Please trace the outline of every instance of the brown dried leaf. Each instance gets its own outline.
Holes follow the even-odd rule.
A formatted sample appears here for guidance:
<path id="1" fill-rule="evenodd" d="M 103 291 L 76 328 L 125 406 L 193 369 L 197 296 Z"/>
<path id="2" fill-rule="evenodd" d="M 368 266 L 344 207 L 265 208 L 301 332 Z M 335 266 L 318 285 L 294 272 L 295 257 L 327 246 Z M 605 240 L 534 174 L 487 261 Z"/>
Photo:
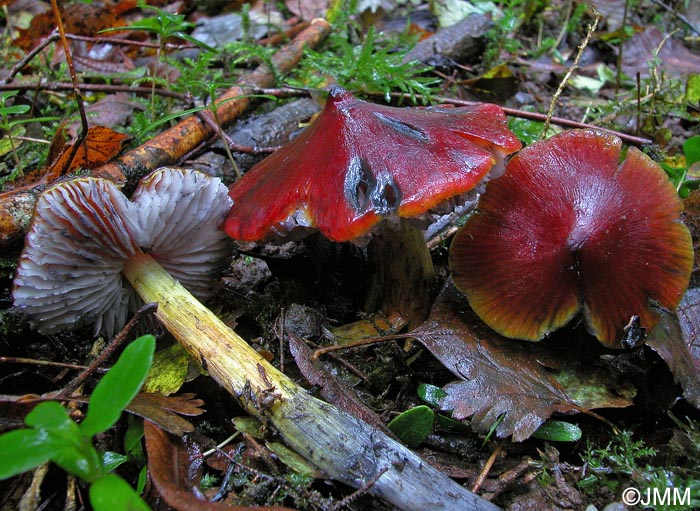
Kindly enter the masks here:
<path id="1" fill-rule="evenodd" d="M 321 361 L 311 359 L 311 351 L 299 336 L 288 330 L 285 334 L 289 340 L 290 351 L 295 360 L 298 367 L 308 382 L 319 387 L 322 397 L 332 404 L 365 421 L 376 428 L 386 432 L 384 424 L 378 416 L 362 402 L 353 389 L 345 385 L 326 370 Z"/>
<path id="2" fill-rule="evenodd" d="M 192 476 L 201 466 L 202 462 L 201 453 L 197 450 L 189 452 L 183 441 L 170 435 L 147 420 L 144 424 L 144 430 L 148 459 L 148 470 L 153 484 L 165 502 L 174 509 L 181 511 L 245 511 L 252 509 L 259 511 L 292 511 L 287 508 L 279 507 L 261 507 L 231 506 L 221 502 L 211 502 L 198 498 L 191 490 L 198 482 Z"/>
<path id="3" fill-rule="evenodd" d="M 79 168 L 86 169 L 91 169 L 109 161 L 121 151 L 122 145 L 129 137 L 104 126 L 93 126 L 88 129 L 88 133 L 72 157 L 74 144 L 67 145 L 59 155 L 43 173 L 43 181 L 49 183 L 65 174 L 75 171 Z"/>
<path id="4" fill-rule="evenodd" d="M 105 126 L 111 128 L 125 125 L 135 111 L 144 110 L 143 104 L 131 99 L 126 93 L 120 92 L 114 94 L 110 94 L 90 105 L 86 107 L 89 123 L 93 125 Z M 67 132 L 74 138 L 78 135 L 80 128 L 80 122 L 76 121 L 67 128 Z"/>
<path id="5" fill-rule="evenodd" d="M 205 403 L 201 399 L 195 399 L 194 394 L 189 393 L 176 396 L 164 396 L 157 394 L 139 393 L 128 406 L 127 410 L 143 418 L 153 422 L 170 433 L 181 436 L 186 433 L 194 431 L 194 426 L 188 421 L 178 415 L 196 416 L 201 414 L 205 411 L 199 407 Z"/>
<path id="6" fill-rule="evenodd" d="M 677 39 L 669 38 L 661 45 L 666 35 L 654 27 L 650 27 L 645 30 L 636 34 L 624 43 L 622 69 L 628 76 L 634 77 L 638 71 L 642 77 L 649 77 L 648 61 L 652 59 L 657 50 L 661 68 L 669 75 L 674 76 L 695 73 L 700 69 L 700 56 L 692 53 Z"/>
<path id="7" fill-rule="evenodd" d="M 650 334 L 646 344 L 656 351 L 667 364 L 676 382 L 680 384 L 683 390 L 683 395 L 687 401 L 697 408 L 700 408 L 700 339 L 697 334 L 700 314 L 700 290 L 694 289 L 687 292 L 678 308 L 678 316 L 664 311 L 660 313 L 660 321 Z"/>
<path id="8" fill-rule="evenodd" d="M 66 32 L 74 35 L 95 36 L 102 30 L 124 25 L 125 21 L 121 18 L 122 14 L 136 7 L 136 0 L 107 0 L 100 2 L 88 3 L 72 3 L 69 8 L 59 4 L 59 11 Z M 50 34 L 57 27 L 52 10 L 48 10 L 33 17 L 29 27 L 19 30 L 20 34 L 12 43 L 25 50 L 29 50 L 38 44 L 42 38 Z"/>
<path id="9" fill-rule="evenodd" d="M 588 408 L 589 403 L 577 403 L 555 378 L 553 373 L 540 364 L 540 359 L 555 358 L 536 345 L 503 338 L 485 326 L 471 310 L 463 296 L 449 283 L 436 302 L 427 321 L 410 333 L 461 380 L 447 385 L 444 389 L 448 395 L 441 402 L 441 409 L 453 411 L 453 416 L 459 420 L 472 416 L 471 423 L 476 430 L 487 431 L 500 416 L 505 415 L 495 431 L 498 437 L 512 435 L 514 441 L 522 441 L 530 436 L 552 413 L 582 411 Z M 629 405 L 628 401 L 621 401 L 611 395 L 607 406 Z"/>

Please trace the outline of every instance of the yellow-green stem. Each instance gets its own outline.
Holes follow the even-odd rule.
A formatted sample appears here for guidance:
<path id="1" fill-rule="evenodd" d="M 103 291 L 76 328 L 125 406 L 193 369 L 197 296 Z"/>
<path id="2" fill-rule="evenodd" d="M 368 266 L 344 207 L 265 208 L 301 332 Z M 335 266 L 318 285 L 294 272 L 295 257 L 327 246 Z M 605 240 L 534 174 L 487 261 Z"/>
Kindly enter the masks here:
<path id="1" fill-rule="evenodd" d="M 358 488 L 375 478 L 368 491 L 403 509 L 425 509 L 438 508 L 444 511 L 493 511 L 499 508 L 473 494 L 428 465 L 411 451 L 385 434 L 353 416 L 313 397 L 264 359 L 230 328 L 199 302 L 147 254 L 139 254 L 128 260 L 122 272 L 145 302 L 158 302 L 156 316 L 171 333 L 207 370 L 218 383 L 238 399 L 249 412 L 271 423 L 290 446 L 332 478 Z"/>

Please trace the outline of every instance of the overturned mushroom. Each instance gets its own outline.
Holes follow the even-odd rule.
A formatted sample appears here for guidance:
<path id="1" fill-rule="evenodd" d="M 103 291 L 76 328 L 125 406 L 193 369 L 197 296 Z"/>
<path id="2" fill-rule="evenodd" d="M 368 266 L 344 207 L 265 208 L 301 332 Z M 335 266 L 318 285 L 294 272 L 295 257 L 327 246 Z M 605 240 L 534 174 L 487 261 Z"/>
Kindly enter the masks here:
<path id="1" fill-rule="evenodd" d="M 587 329 L 608 347 L 618 348 L 637 344 L 643 328 L 648 330 L 657 323 L 657 308 L 673 309 L 677 306 L 689 281 L 693 258 L 693 252 L 688 229 L 680 222 L 681 202 L 663 170 L 639 150 L 631 147 L 621 162 L 622 141 L 613 135 L 590 130 L 576 130 L 563 133 L 525 148 L 509 162 L 504 175 L 488 184 L 478 206 L 478 210 L 455 237 L 450 248 L 450 266 L 455 283 L 466 295 L 472 308 L 492 328 L 505 336 L 528 340 L 537 340 L 568 322 L 582 309 Z"/>
<path id="2" fill-rule="evenodd" d="M 234 203 L 225 224 L 225 230 L 234 239 L 251 241 L 305 227 L 314 227 L 331 240 L 338 241 L 354 240 L 365 235 L 380 221 L 423 217 L 446 201 L 465 201 L 490 171 L 499 172 L 507 155 L 520 148 L 520 143 L 507 128 L 501 107 L 486 104 L 460 108 L 400 108 L 378 105 L 358 100 L 342 88 L 331 88 L 324 110 L 303 133 L 249 171 L 229 189 Z M 380 287 L 395 295 L 387 299 L 400 309 L 406 296 L 423 295 L 432 276 L 432 264 L 423 237 L 405 224 L 388 236 L 382 233 L 383 240 L 393 238 L 390 257 L 377 257 Z M 400 260 L 417 267 L 409 272 Z M 403 275 L 403 283 L 395 280 Z"/>
<path id="3" fill-rule="evenodd" d="M 124 324 L 129 313 L 135 311 L 142 303 L 120 273 L 131 264 L 136 264 L 140 252 L 145 251 L 200 299 L 206 299 L 211 294 L 213 277 L 226 263 L 230 254 L 228 239 L 219 227 L 232 202 L 224 194 L 226 187 L 217 179 L 213 180 L 201 173 L 182 169 L 162 169 L 144 178 L 130 202 L 114 185 L 104 180 L 89 178 L 76 179 L 68 186 L 56 186 L 43 193 L 41 207 L 36 208 L 33 224 L 19 262 L 13 293 L 15 307 L 31 319 L 40 332 L 49 333 L 62 329 L 95 323 L 95 331 L 111 335 Z M 55 230 L 62 228 L 64 235 L 57 236 Z M 74 218 L 66 218 L 67 212 L 73 212 Z"/>
<path id="4" fill-rule="evenodd" d="M 14 292 L 17 307 L 29 315 L 40 328 L 50 331 L 101 318 L 104 325 L 119 322 L 121 313 L 106 321 L 106 305 L 124 307 L 125 294 L 120 272 L 145 302 L 158 302 L 157 318 L 222 387 L 235 396 L 246 410 L 269 421 L 290 446 L 331 477 L 355 487 L 363 487 L 401 508 L 488 511 L 498 508 L 461 487 L 394 440 L 360 420 L 313 397 L 270 364 L 188 292 L 156 260 L 159 256 L 172 270 L 181 272 L 186 266 L 201 259 L 197 253 L 219 255 L 222 232 L 219 228 L 230 205 L 227 189 L 217 180 L 191 171 L 167 170 L 152 175 L 135 195 L 134 203 L 127 201 L 112 183 L 90 177 L 63 182 L 45 191 L 37 202 L 35 214 L 17 272 Z M 73 275 L 78 276 L 77 283 L 71 283 Z"/>

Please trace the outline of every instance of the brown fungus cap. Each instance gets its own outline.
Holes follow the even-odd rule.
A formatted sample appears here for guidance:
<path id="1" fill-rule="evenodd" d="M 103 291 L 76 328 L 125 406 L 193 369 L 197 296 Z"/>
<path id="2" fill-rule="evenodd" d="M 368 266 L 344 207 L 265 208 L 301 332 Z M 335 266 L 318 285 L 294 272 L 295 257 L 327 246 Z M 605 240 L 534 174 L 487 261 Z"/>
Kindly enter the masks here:
<path id="1" fill-rule="evenodd" d="M 252 241 L 261 239 L 269 234 L 283 233 L 296 226 L 315 227 L 333 241 L 346 241 L 362 236 L 385 217 L 417 217 L 446 200 L 474 189 L 492 168 L 522 145 L 508 129 L 502 108 L 489 104 L 458 108 L 401 108 L 379 105 L 359 100 L 337 86 L 331 90 L 324 110 L 303 133 L 254 167 L 230 188 L 234 204 L 225 223 L 225 230 L 234 239 Z"/>
<path id="2" fill-rule="evenodd" d="M 622 141 L 611 134 L 590 130 L 572 130 L 531 145 L 511 159 L 503 176 L 488 183 L 476 212 L 453 240 L 450 251 L 450 267 L 455 283 L 466 295 L 472 308 L 493 329 L 508 337 L 535 341 L 564 325 L 582 309 L 587 329 L 608 347 L 623 348 L 624 328 L 637 317 L 643 328 L 650 329 L 659 321 L 655 308 L 675 309 L 688 285 L 694 254 L 688 229 L 680 221 L 682 203 L 662 169 L 636 148 L 630 148 L 621 161 Z"/>
<path id="3" fill-rule="evenodd" d="M 79 178 L 63 182 L 48 189 L 39 197 L 30 229 L 18 264 L 13 293 L 15 307 L 29 318 L 39 331 L 49 333 L 95 323 L 95 330 L 111 335 L 125 323 L 128 315 L 140 305 L 140 301 L 120 272 L 132 257 L 144 251 L 148 252 L 177 279 L 199 297 L 206 297 L 211 289 L 212 277 L 229 255 L 227 237 L 220 227 L 231 204 L 225 185 L 218 179 L 187 169 L 163 168 L 143 179 L 130 202 L 111 181 L 94 178 Z"/>

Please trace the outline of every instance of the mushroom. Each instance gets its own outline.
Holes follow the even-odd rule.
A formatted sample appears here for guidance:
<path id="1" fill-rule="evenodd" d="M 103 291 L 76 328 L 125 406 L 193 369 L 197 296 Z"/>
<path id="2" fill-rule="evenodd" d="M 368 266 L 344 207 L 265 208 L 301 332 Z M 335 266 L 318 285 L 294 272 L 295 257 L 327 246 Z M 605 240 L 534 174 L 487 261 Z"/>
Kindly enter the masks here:
<path id="1" fill-rule="evenodd" d="M 362 238 L 383 219 L 391 220 L 380 237 L 387 246 L 376 249 L 377 285 L 372 287 L 390 294 L 379 299 L 368 297 L 369 302 L 383 302 L 385 308 L 397 307 L 401 313 L 407 298 L 425 295 L 433 274 L 432 262 L 422 234 L 400 220 L 423 218 L 447 201 L 460 202 L 474 197 L 472 192 L 490 172 L 501 173 L 506 156 L 520 148 L 521 144 L 507 128 L 503 110 L 496 105 L 484 104 L 459 108 L 399 108 L 374 104 L 359 100 L 342 88 L 335 87 L 330 90 L 324 109 L 304 132 L 250 170 L 229 189 L 234 204 L 226 220 L 225 231 L 236 240 L 254 241 L 304 228 L 316 228 L 329 239 L 339 242 Z"/>
<path id="2" fill-rule="evenodd" d="M 231 203 L 220 180 L 212 179 L 201 173 L 183 169 L 160 169 L 143 179 L 131 202 L 110 182 L 94 178 L 82 178 L 48 189 L 41 197 L 41 206 L 35 209 L 35 216 L 19 261 L 13 296 L 15 307 L 29 317 L 41 333 L 51 333 L 62 329 L 95 323 L 95 330 L 111 336 L 142 303 L 120 272 L 138 261 L 140 252 L 146 252 L 200 299 L 206 299 L 211 293 L 213 276 L 226 264 L 230 253 L 228 239 L 220 227 Z M 62 236 L 56 236 L 56 229 L 62 229 Z"/>
<path id="3" fill-rule="evenodd" d="M 454 238 L 450 248 L 449 263 L 454 282 L 466 295 L 472 308 L 490 327 L 507 337 L 535 341 L 567 323 L 581 310 L 587 329 L 605 345 L 613 348 L 630 347 L 640 341 L 642 329 L 651 329 L 658 321 L 658 308 L 675 309 L 688 285 L 693 259 L 693 252 L 689 232 L 680 219 L 682 204 L 662 168 L 633 146 L 621 161 L 622 140 L 612 134 L 593 130 L 571 130 L 533 144 L 511 159 L 503 176 L 488 183 L 475 212 Z"/>
<path id="4" fill-rule="evenodd" d="M 93 178 L 80 178 L 62 182 L 45 191 L 39 198 L 15 279 L 15 305 L 32 319 L 36 326 L 48 332 L 96 320 L 104 327 L 120 324 L 130 301 L 128 288 L 120 273 L 146 303 L 158 302 L 156 317 L 221 386 L 237 398 L 242 407 L 272 424 L 290 446 L 329 476 L 353 487 L 364 488 L 401 508 L 426 508 L 436 505 L 446 510 L 492 511 L 499 508 L 461 487 L 396 441 L 357 418 L 315 398 L 273 366 L 196 299 L 164 269 L 164 265 L 190 285 L 202 291 L 201 281 L 189 273 L 207 274 L 224 250 L 227 238 L 220 227 L 230 206 L 227 189 L 220 181 L 193 171 L 166 169 L 147 177 L 129 203 L 111 182 Z"/>

